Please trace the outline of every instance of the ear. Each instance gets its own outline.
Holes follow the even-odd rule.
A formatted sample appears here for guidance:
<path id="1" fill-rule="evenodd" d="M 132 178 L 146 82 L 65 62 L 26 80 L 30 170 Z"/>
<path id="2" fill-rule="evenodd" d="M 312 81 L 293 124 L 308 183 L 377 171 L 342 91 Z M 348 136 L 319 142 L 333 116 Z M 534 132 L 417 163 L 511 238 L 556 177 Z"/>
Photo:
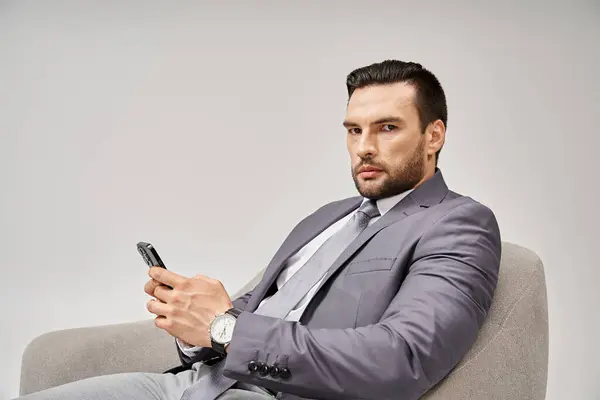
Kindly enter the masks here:
<path id="1" fill-rule="evenodd" d="M 426 151 L 428 156 L 434 156 L 443 146 L 445 142 L 445 131 L 446 131 L 444 123 L 439 119 L 431 123 L 430 123 L 426 130 L 426 136 L 427 140 L 426 145 Z"/>

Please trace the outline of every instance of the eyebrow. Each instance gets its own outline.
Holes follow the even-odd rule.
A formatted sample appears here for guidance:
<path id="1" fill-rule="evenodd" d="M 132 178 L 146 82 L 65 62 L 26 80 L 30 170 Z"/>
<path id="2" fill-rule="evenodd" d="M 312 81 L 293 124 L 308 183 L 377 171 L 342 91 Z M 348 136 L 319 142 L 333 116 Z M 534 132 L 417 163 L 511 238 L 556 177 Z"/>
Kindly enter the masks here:
<path id="1" fill-rule="evenodd" d="M 404 120 L 398 117 L 390 116 L 385 116 L 387 117 L 380 118 L 372 122 L 371 124 L 374 125 L 385 123 L 389 123 L 391 122 L 398 123 L 400 124 L 405 122 Z M 343 126 L 347 128 L 350 127 L 355 127 L 359 126 L 358 124 L 348 120 L 343 121 Z"/>

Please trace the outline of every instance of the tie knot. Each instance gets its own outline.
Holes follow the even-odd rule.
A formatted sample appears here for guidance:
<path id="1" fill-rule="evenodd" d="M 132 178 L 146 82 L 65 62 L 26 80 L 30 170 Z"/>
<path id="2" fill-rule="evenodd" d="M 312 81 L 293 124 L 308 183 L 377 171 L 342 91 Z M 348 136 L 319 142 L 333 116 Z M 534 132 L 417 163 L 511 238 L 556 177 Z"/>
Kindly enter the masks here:
<path id="1" fill-rule="evenodd" d="M 364 214 L 370 219 L 379 216 L 380 214 L 375 201 L 371 200 L 367 200 L 359 207 L 358 212 L 362 212 Z"/>

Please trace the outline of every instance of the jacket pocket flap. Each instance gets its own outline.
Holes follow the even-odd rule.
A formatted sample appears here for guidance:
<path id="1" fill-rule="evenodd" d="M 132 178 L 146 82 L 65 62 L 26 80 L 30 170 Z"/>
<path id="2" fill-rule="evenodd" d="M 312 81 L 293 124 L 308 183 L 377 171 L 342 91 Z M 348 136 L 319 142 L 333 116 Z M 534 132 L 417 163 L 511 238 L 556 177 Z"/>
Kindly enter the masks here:
<path id="1" fill-rule="evenodd" d="M 362 273 L 366 272 L 390 270 L 392 268 L 393 264 L 396 259 L 395 257 L 389 258 L 382 257 L 380 258 L 373 258 L 369 259 L 350 262 L 345 269 L 345 274 L 349 275 L 350 274 Z"/>

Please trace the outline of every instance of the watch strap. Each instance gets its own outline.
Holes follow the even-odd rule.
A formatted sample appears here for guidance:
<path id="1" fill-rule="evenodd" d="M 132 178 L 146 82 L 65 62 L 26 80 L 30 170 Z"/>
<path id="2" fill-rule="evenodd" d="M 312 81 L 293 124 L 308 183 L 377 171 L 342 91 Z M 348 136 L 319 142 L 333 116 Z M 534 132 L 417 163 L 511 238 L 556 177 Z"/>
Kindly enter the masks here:
<path id="1" fill-rule="evenodd" d="M 233 307 L 228 310 L 225 312 L 233 316 L 237 319 L 242 312 L 242 310 L 234 307 Z"/>
<path id="2" fill-rule="evenodd" d="M 213 341 L 211 337 L 211 345 L 212 349 L 219 353 L 224 355 L 226 353 L 225 349 L 225 345 L 227 344 L 223 344 Z"/>

